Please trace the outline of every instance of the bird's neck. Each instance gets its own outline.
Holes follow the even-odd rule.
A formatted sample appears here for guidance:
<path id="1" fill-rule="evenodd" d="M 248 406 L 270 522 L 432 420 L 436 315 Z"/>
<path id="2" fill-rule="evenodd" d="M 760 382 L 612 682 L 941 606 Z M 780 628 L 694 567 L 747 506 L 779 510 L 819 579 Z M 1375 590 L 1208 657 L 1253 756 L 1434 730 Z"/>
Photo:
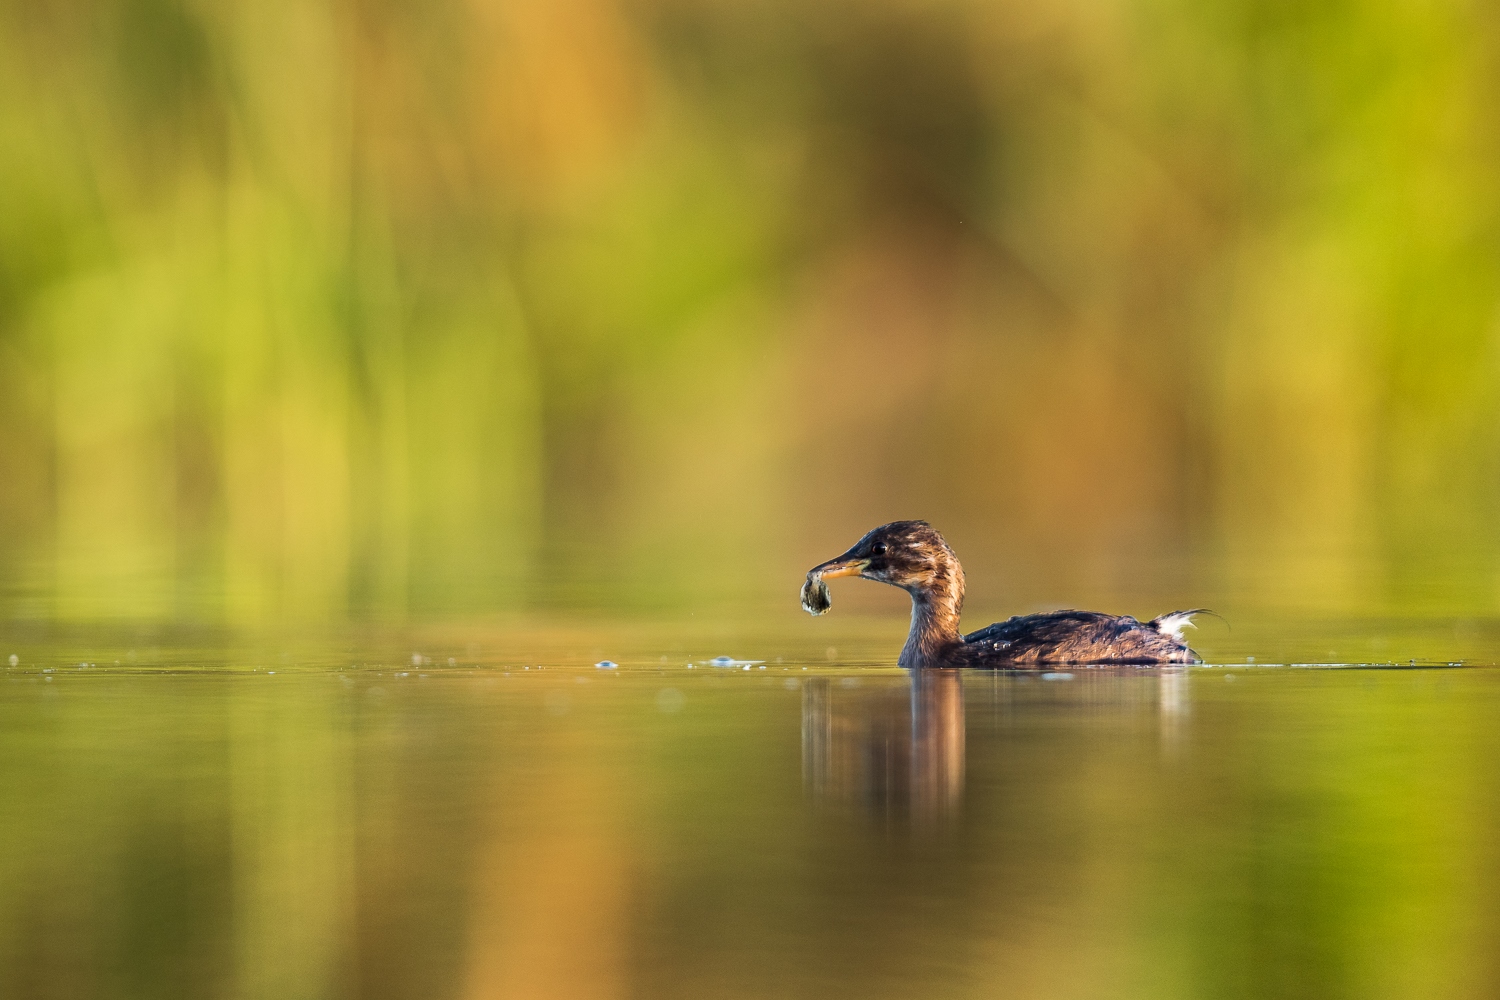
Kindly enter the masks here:
<path id="1" fill-rule="evenodd" d="M 937 666 L 945 662 L 953 647 L 962 641 L 959 625 L 964 593 L 964 581 L 962 569 L 955 560 L 940 570 L 932 583 L 920 588 L 908 588 L 912 601 L 911 626 L 907 642 L 900 656 L 899 665 L 903 667 Z"/>

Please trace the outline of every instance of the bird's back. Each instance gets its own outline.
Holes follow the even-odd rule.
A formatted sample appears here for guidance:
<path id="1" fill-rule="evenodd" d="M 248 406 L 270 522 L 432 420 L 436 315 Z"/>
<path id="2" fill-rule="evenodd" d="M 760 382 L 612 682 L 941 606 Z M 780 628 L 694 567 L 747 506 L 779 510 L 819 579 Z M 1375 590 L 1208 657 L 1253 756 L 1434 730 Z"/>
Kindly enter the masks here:
<path id="1" fill-rule="evenodd" d="M 1171 631 L 1160 626 L 1170 616 L 1144 623 L 1133 617 L 1074 610 L 1060 611 L 1014 617 L 966 635 L 954 658 L 968 665 L 1017 666 L 1050 662 L 1089 663 L 1128 663 L 1196 662 L 1196 654 Z"/>

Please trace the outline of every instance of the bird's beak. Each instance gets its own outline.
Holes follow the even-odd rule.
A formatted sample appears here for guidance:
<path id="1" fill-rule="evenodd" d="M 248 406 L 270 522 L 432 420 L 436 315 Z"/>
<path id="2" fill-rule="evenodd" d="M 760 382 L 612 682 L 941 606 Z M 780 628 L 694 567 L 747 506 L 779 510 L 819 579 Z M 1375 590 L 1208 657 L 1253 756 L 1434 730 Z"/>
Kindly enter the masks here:
<path id="1" fill-rule="evenodd" d="M 826 562 L 814 568 L 809 574 L 816 574 L 825 579 L 854 576 L 860 576 L 870 563 L 868 559 L 852 558 L 845 555 Z"/>

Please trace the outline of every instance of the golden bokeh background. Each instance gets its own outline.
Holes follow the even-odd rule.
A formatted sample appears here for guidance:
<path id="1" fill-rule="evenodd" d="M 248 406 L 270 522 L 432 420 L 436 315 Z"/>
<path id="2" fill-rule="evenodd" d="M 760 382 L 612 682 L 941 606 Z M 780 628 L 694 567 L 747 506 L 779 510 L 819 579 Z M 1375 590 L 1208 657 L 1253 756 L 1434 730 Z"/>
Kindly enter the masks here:
<path id="1" fill-rule="evenodd" d="M 191 0 L 25 1 L 0 9 L 0 574 L 13 616 L 262 622 L 462 615 L 555 606 L 680 607 L 794 595 L 800 572 L 884 519 L 924 516 L 948 532 L 985 607 L 1165 599 L 1332 611 L 1494 611 L 1500 599 L 1496 477 L 1500 448 L 1500 10 L 1481 4 L 1004 0 L 565 0 L 200 3 Z"/>

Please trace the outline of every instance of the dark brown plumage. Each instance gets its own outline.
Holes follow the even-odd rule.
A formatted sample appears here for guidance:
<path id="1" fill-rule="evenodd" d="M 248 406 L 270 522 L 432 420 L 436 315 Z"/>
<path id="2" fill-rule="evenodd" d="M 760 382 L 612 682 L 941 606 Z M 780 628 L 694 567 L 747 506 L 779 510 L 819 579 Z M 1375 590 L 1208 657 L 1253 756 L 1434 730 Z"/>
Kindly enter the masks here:
<path id="1" fill-rule="evenodd" d="M 803 607 L 813 614 L 823 614 L 832 605 L 824 579 L 855 575 L 902 588 L 911 595 L 913 606 L 911 629 L 898 663 L 906 667 L 1022 667 L 1056 663 L 1131 664 L 1198 663 L 1197 655 L 1182 641 L 1181 632 L 1201 610 L 1177 611 L 1143 623 L 1133 617 L 1072 610 L 1017 616 L 965 635 L 958 630 L 964 592 L 964 574 L 958 560 L 939 532 L 923 521 L 897 521 L 872 530 L 845 553 L 810 570 L 802 592 Z"/>

